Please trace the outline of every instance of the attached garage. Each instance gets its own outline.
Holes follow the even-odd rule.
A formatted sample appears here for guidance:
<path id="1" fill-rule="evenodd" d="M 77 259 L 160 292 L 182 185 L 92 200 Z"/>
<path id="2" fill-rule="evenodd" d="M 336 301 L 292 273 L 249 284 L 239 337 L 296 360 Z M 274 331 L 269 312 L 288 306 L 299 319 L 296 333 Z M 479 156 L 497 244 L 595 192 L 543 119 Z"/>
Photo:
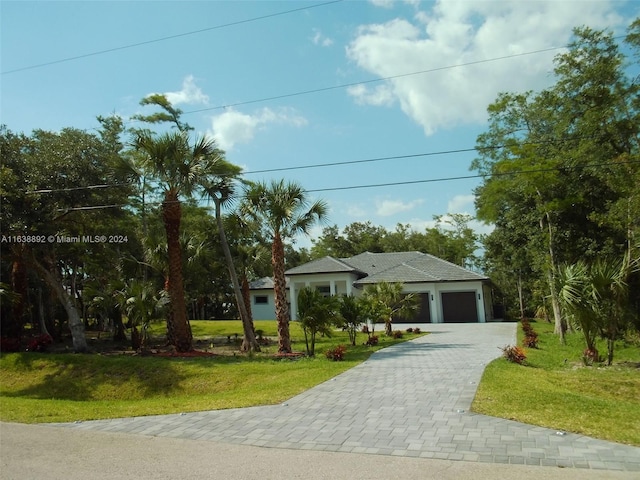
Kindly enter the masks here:
<path id="1" fill-rule="evenodd" d="M 393 322 L 398 324 L 409 323 L 431 323 L 430 306 L 430 298 L 431 296 L 429 292 L 424 293 L 418 293 L 420 308 L 419 312 L 415 316 L 411 318 L 406 318 L 398 317 L 393 319 Z"/>
<path id="2" fill-rule="evenodd" d="M 411 319 L 394 318 L 394 323 L 402 324 L 413 323 L 421 324 L 451 322 L 463 323 L 472 322 L 483 323 L 492 319 L 491 300 L 491 291 L 488 287 L 489 279 L 483 275 L 425 253 L 413 251 L 407 252 L 374 253 L 366 252 L 347 258 L 324 257 L 293 268 L 285 272 L 289 281 L 292 319 L 297 319 L 297 293 L 306 286 L 322 288 L 333 295 L 348 295 L 361 296 L 367 287 L 383 282 L 403 284 L 403 294 L 418 294 L 421 307 L 419 313 Z"/>
<path id="3" fill-rule="evenodd" d="M 441 292 L 443 315 L 443 321 L 446 323 L 461 323 L 478 322 L 478 313 L 476 299 L 476 292 L 472 291 L 464 292 Z"/>

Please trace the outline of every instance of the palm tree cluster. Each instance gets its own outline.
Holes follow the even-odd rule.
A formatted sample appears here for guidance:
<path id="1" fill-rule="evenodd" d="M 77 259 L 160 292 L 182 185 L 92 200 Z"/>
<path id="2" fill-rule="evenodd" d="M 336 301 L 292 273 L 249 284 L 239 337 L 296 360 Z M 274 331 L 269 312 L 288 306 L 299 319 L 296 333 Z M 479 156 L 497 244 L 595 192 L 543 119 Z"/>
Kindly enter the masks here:
<path id="1" fill-rule="evenodd" d="M 285 285 L 285 242 L 301 233 L 307 233 L 314 223 L 324 220 L 328 208 L 322 201 L 310 202 L 304 189 L 296 183 L 280 181 L 253 184 L 241 178 L 242 169 L 226 160 L 225 155 L 212 138 L 193 134 L 193 129 L 181 119 L 182 112 L 171 104 L 164 95 L 154 94 L 143 99 L 140 104 L 158 108 L 159 112 L 134 117 L 145 125 L 160 124 L 164 128 L 157 132 L 147 128 L 135 128 L 125 131 L 122 120 L 117 117 L 99 119 L 103 125 L 100 137 L 71 130 L 62 135 L 39 133 L 32 138 L 14 135 L 3 127 L 0 136 L 2 151 L 8 160 L 2 170 L 3 219 L 12 228 L 51 234 L 50 238 L 68 238 L 79 244 L 60 249 L 49 243 L 35 245 L 15 244 L 8 251 L 11 262 L 3 261 L 3 268 L 10 267 L 12 274 L 11 288 L 2 299 L 11 299 L 12 309 L 3 308 L 3 331 L 20 336 L 28 311 L 28 270 L 35 271 L 66 309 L 76 352 L 86 351 L 85 325 L 87 308 L 112 321 L 121 340 L 124 331 L 122 316 L 126 316 L 137 346 L 144 345 L 146 329 L 153 318 L 166 315 L 167 340 L 179 353 L 193 350 L 193 337 L 189 321 L 184 270 L 187 258 L 205 257 L 214 241 L 191 238 L 185 227 L 184 210 L 193 211 L 198 200 L 207 200 L 213 208 L 214 227 L 233 291 L 233 299 L 220 298 L 221 305 L 234 301 L 243 325 L 242 351 L 259 351 L 248 301 L 248 279 L 257 250 L 251 254 L 246 245 L 229 245 L 223 208 L 237 207 L 227 218 L 234 217 L 234 237 L 247 239 L 247 244 L 270 243 L 276 290 L 279 343 L 281 352 L 291 352 Z M 132 212 L 138 212 L 135 220 L 141 220 L 141 231 L 136 237 L 137 245 L 129 244 L 125 234 L 122 246 L 103 245 L 99 247 L 76 241 L 73 231 L 79 225 L 86 229 L 106 226 L 110 220 L 129 221 Z M 47 203 L 41 195 L 9 194 L 9 187 L 21 182 L 32 191 L 59 188 L 59 201 Z M 95 201 L 115 203 L 114 198 L 121 203 L 100 218 L 100 213 L 77 213 L 76 205 Z M 105 190 L 102 197 L 84 195 L 85 179 L 94 184 L 110 182 L 119 184 L 118 197 Z M 152 274 L 165 280 L 162 289 L 148 278 Z M 39 154 L 38 148 L 46 148 L 51 159 Z M 210 283 L 228 283 L 227 279 L 210 279 Z M 129 133 L 128 146 L 119 139 Z M 243 234 L 235 231 L 238 224 L 243 224 Z M 158 220 L 162 223 L 163 235 L 157 230 Z M 111 268 L 116 275 L 105 273 Z M 44 183 L 58 180 L 59 184 Z"/>

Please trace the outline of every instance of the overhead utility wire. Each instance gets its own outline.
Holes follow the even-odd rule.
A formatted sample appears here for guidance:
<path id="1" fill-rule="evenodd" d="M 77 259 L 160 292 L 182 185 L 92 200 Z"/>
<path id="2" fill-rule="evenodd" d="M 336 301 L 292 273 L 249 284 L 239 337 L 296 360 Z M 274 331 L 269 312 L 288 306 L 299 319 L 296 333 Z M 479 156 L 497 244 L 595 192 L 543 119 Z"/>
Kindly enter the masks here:
<path id="1" fill-rule="evenodd" d="M 478 150 L 478 147 L 461 149 L 440 151 L 401 155 L 337 162 L 333 162 L 317 164 L 312 164 L 248 171 L 242 173 L 242 175 L 277 172 L 318 168 L 357 164 L 370 163 L 381 161 L 413 158 L 430 156 L 445 155 L 459 153 L 466 153 Z M 126 183 L 124 184 L 104 184 L 75 187 L 70 187 L 58 189 L 45 189 L 26 191 L 25 194 L 54 193 L 88 189 L 109 188 L 125 187 L 131 185 Z M 512 146 L 510 145 L 481 146 L 481 150 L 495 150 Z M 519 145 L 539 145 L 556 143 L 550 140 L 542 142 L 524 142 Z M 476 178 L 474 177 L 459 177 L 462 178 Z M 222 178 L 226 175 L 220 175 Z"/>
<path id="2" fill-rule="evenodd" d="M 370 184 L 341 187 L 332 187 L 315 189 L 304 190 L 309 193 L 348 190 L 356 189 L 373 188 L 429 183 L 471 179 L 489 177 L 498 177 L 522 175 L 536 173 L 541 173 L 565 170 L 579 170 L 594 167 L 611 166 L 611 163 L 595 163 L 581 166 L 571 167 L 554 167 L 542 169 L 521 170 L 510 172 L 471 175 L 465 176 L 449 177 L 398 182 L 393 182 L 378 184 Z M 630 160 L 632 161 L 618 162 L 614 165 L 631 164 L 635 164 L 640 163 L 640 161 Z"/>
<path id="3" fill-rule="evenodd" d="M 411 76 L 435 72 L 450 69 L 469 66 L 530 55 L 552 51 L 566 48 L 566 46 L 557 46 L 528 52 L 514 54 L 462 63 L 413 72 L 384 77 L 320 88 L 273 96 L 250 100 L 204 108 L 182 112 L 183 115 L 230 108 L 245 105 L 258 103 L 281 99 L 318 93 L 384 81 Z"/>
<path id="4" fill-rule="evenodd" d="M 370 184 L 340 187 L 333 187 L 314 189 L 308 189 L 304 192 L 311 193 L 337 191 L 396 186 L 463 180 L 487 177 L 500 177 L 521 175 L 550 172 L 564 170 L 579 170 L 594 167 L 611 166 L 611 163 L 596 163 L 573 167 L 556 167 L 541 169 L 521 170 L 510 172 L 449 177 L 398 182 L 392 182 L 377 184 Z M 90 207 L 73 207 L 57 210 L 68 212 L 79 210 L 87 210 L 128 206 L 127 203 L 122 205 L 109 205 Z M 175 201 L 147 202 L 146 206 L 159 205 L 169 203 L 181 203 L 180 199 Z M 638 164 L 640 161 L 634 160 L 616 163 L 615 165 L 632 164 Z M 196 200 L 198 203 L 209 202 L 207 198 Z"/>
<path id="5" fill-rule="evenodd" d="M 80 55 L 28 66 L 1 72 L 2 75 L 38 68 L 104 54 L 150 44 L 188 36 L 214 30 L 262 20 L 275 17 L 332 4 L 343 2 L 345 0 L 331 0 L 323 3 L 302 7 L 237 21 L 196 30 L 145 41 L 107 49 Z"/>

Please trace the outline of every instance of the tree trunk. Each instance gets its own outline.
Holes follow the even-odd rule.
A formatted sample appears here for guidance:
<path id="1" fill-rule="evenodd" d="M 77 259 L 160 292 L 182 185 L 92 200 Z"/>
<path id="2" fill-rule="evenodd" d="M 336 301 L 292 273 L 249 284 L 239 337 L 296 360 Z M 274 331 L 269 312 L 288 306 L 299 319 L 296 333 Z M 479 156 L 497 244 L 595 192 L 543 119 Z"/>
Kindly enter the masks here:
<path id="1" fill-rule="evenodd" d="M 556 278 L 555 274 L 556 270 L 556 264 L 555 255 L 553 247 L 553 232 L 551 220 L 549 212 L 545 211 L 545 216 L 547 220 L 547 224 L 549 239 L 548 245 L 549 251 L 549 261 L 548 278 L 552 308 L 555 322 L 554 333 L 559 334 L 560 343 L 564 345 L 565 341 L 566 324 L 562 317 L 562 315 L 556 289 Z M 544 219 L 540 218 L 540 227 L 544 232 Z"/>
<path id="2" fill-rule="evenodd" d="M 18 295 L 13 305 L 11 318 L 10 322 L 2 323 L 3 335 L 14 338 L 21 338 L 24 322 L 24 307 L 27 302 L 28 292 L 28 278 L 27 269 L 24 260 L 24 245 L 18 245 L 12 252 L 15 256 L 12 266 L 11 277 L 12 290 Z"/>
<path id="3" fill-rule="evenodd" d="M 291 343 L 289 329 L 289 313 L 286 298 L 285 260 L 284 249 L 284 245 L 278 232 L 274 237 L 272 248 L 272 264 L 274 279 L 274 286 L 275 306 L 278 334 L 278 351 L 281 353 L 291 353 Z"/>
<path id="4" fill-rule="evenodd" d="M 518 294 L 520 310 L 520 317 L 522 321 L 525 317 L 524 310 L 523 290 L 522 283 L 522 277 L 521 272 L 518 272 L 518 276 L 517 285 Z"/>
<path id="5" fill-rule="evenodd" d="M 226 260 L 228 270 L 230 275 L 237 304 L 243 327 L 243 341 L 240 349 L 244 352 L 252 351 L 257 353 L 261 350 L 255 335 L 255 329 L 251 318 L 248 313 L 244 297 L 242 293 L 235 267 L 226 236 L 221 216 L 221 211 L 220 199 L 214 197 L 213 199 L 215 206 L 215 215 L 221 244 Z"/>
<path id="6" fill-rule="evenodd" d="M 392 318 L 390 318 L 385 321 L 385 335 L 388 336 L 392 336 L 393 332 L 392 331 Z"/>
<path id="7" fill-rule="evenodd" d="M 49 332 L 46 324 L 45 313 L 44 303 L 42 295 L 42 287 L 38 287 L 38 300 L 39 326 L 41 334 L 51 336 Z"/>
<path id="8" fill-rule="evenodd" d="M 251 305 L 250 286 L 246 275 L 243 275 L 241 281 L 242 295 L 244 300 L 248 318 L 249 318 L 253 326 L 253 321 Z"/>
<path id="9" fill-rule="evenodd" d="M 166 232 L 167 239 L 169 294 L 170 299 L 168 325 L 169 332 L 173 332 L 173 344 L 178 352 L 187 352 L 192 350 L 192 334 L 189 322 L 187 318 L 182 269 L 182 256 L 179 235 L 181 216 L 181 206 L 176 194 L 170 191 L 166 193 L 162 208 L 163 220 Z"/>
<path id="10" fill-rule="evenodd" d="M 114 330 L 113 341 L 126 341 L 125 330 L 122 317 L 122 312 L 120 308 L 116 308 L 111 312 L 111 320 L 114 326 Z"/>
<path id="11" fill-rule="evenodd" d="M 84 324 L 74 304 L 72 299 L 54 275 L 34 258 L 32 257 L 33 266 L 40 272 L 44 280 L 55 293 L 62 304 L 67 314 L 69 326 L 72 337 L 74 352 L 79 353 L 84 353 L 88 351 L 88 348 L 86 340 Z"/>

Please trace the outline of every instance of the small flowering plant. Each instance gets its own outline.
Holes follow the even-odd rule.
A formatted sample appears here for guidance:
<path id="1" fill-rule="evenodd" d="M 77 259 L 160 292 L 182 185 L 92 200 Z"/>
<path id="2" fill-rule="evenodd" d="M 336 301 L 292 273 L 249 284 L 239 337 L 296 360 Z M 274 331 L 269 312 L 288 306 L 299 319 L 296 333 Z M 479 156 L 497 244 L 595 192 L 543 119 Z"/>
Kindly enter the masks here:
<path id="1" fill-rule="evenodd" d="M 48 347 L 53 343 L 53 339 L 50 335 L 46 334 L 42 334 L 32 338 L 28 341 L 26 350 L 30 352 L 43 352 L 47 351 Z"/>

